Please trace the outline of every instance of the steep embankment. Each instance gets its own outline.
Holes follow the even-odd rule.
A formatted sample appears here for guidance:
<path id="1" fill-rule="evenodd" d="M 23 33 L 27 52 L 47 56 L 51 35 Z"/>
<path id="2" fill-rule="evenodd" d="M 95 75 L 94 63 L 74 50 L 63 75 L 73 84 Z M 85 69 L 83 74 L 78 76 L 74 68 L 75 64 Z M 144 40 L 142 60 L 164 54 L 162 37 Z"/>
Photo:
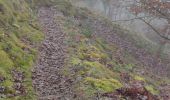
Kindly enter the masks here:
<path id="1" fill-rule="evenodd" d="M 36 19 L 36 17 L 31 10 L 29 5 L 23 0 L 0 0 L 0 99 L 3 100 L 20 100 L 27 99 L 29 100 L 35 97 L 32 86 L 31 73 L 31 67 L 33 64 L 36 58 L 37 49 L 38 45 L 43 39 L 43 35 L 41 31 L 39 30 L 38 23 Z"/>

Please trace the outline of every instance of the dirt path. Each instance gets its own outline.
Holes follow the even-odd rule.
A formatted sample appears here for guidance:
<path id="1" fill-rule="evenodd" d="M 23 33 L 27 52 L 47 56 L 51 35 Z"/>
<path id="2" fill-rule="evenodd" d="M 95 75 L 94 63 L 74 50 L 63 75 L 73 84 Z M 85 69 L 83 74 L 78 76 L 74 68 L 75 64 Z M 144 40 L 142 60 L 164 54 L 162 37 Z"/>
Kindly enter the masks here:
<path id="1" fill-rule="evenodd" d="M 62 17 L 61 16 L 63 15 L 57 13 L 56 11 L 51 8 L 41 8 L 39 11 L 39 19 L 42 26 L 42 28 L 46 34 L 46 37 L 40 49 L 39 58 L 33 72 L 33 84 L 36 91 L 40 100 L 67 100 L 67 98 L 69 98 L 71 92 L 69 86 L 70 83 L 66 82 L 67 78 L 62 75 L 61 71 L 64 66 L 64 64 L 66 57 L 66 46 L 64 43 L 65 39 L 65 35 L 62 31 L 62 29 L 58 21 L 53 19 L 58 16 Z"/>

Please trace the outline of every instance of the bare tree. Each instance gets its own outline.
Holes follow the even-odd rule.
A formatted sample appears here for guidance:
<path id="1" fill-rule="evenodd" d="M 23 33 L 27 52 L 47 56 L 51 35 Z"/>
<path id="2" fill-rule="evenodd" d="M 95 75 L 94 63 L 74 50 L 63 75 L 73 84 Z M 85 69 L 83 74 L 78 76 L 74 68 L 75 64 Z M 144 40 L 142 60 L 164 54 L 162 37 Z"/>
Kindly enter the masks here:
<path id="1" fill-rule="evenodd" d="M 150 14 L 148 15 L 156 16 L 156 17 L 166 19 L 168 21 L 168 25 L 164 26 L 164 28 L 159 30 L 157 29 L 152 25 L 151 25 L 149 21 L 147 21 L 143 18 L 138 18 L 140 19 L 156 32 L 157 34 L 165 40 L 170 40 L 169 36 L 170 34 L 170 2 L 166 2 L 169 0 L 165 1 L 167 0 L 135 0 L 135 4 L 134 5 L 130 7 L 130 11 L 134 13 L 136 16 L 141 13 Z"/>
<path id="2" fill-rule="evenodd" d="M 156 53 L 157 56 L 159 57 L 162 51 L 167 43 L 170 43 L 170 1 L 168 0 L 134 0 L 134 5 L 131 6 L 129 10 L 130 11 L 135 15 L 137 16 L 135 17 L 141 20 L 146 24 L 158 35 L 162 38 L 159 42 L 160 44 L 160 45 L 157 52 Z M 151 20 L 155 18 L 154 17 L 167 20 L 168 24 L 166 25 L 161 29 L 155 28 L 145 16 L 141 18 L 142 17 L 138 17 L 139 13 L 140 15 L 141 13 L 145 13 L 145 15 L 149 15 Z"/>

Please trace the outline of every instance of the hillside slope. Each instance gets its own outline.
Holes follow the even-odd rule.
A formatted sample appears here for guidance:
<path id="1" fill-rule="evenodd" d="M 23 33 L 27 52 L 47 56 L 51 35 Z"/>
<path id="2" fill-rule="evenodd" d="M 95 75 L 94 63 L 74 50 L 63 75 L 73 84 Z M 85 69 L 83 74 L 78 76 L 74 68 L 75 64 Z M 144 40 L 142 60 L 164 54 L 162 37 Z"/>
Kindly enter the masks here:
<path id="1" fill-rule="evenodd" d="M 5 100 L 36 100 L 37 98 L 40 100 L 94 100 L 98 99 L 105 100 L 109 99 L 122 100 L 126 99 L 131 100 L 168 100 L 170 91 L 169 69 L 169 61 L 164 59 L 158 58 L 149 51 L 145 50 L 146 43 L 138 38 L 137 39 L 127 34 L 129 30 L 126 30 L 99 15 L 93 13 L 84 8 L 77 8 L 73 6 L 66 0 L 4 0 L 0 0 L 0 12 L 1 10 L 0 19 L 1 26 L 0 47 L 0 99 Z M 39 14 L 35 16 L 34 11 Z M 31 74 L 32 66 L 34 66 Z"/>
<path id="2" fill-rule="evenodd" d="M 163 68 L 161 73 L 160 69 L 164 66 L 164 68 L 168 68 L 169 62 L 162 59 L 160 63 L 157 58 L 143 47 L 143 46 L 147 44 L 140 44 L 140 40 L 136 40 L 131 36 L 127 35 L 128 30 L 123 29 L 118 25 L 111 23 L 106 19 L 98 15 L 93 14 L 86 9 L 82 8 L 74 8 L 71 4 L 67 2 L 63 3 L 58 1 L 58 4 L 53 7 L 40 8 L 40 12 L 44 13 L 39 13 L 41 17 L 42 26 L 45 26 L 45 32 L 47 36 L 47 40 L 45 40 L 42 48 L 49 48 L 47 49 L 42 49 L 43 55 L 40 56 L 36 69 L 35 73 L 35 86 L 39 96 L 42 100 L 51 99 L 67 99 L 76 100 L 74 99 L 88 100 L 101 99 L 114 98 L 118 100 L 122 98 L 129 98 L 137 100 L 143 98 L 143 99 L 147 97 L 148 100 L 158 100 L 162 98 L 166 100 L 169 94 L 168 85 L 169 81 L 168 78 L 161 76 L 168 76 L 168 70 Z M 59 51 L 63 51 L 63 45 L 66 45 L 66 48 L 64 61 L 63 62 L 63 58 L 59 59 L 58 57 L 64 54 Z M 59 39 L 64 39 L 64 43 L 60 42 L 56 44 L 54 43 Z M 64 37 L 60 38 L 60 36 L 56 37 L 54 34 L 59 34 Z M 135 90 L 132 94 L 126 95 L 131 91 L 134 89 Z M 125 94 L 121 93 L 124 89 L 130 91 L 125 91 Z M 120 95 L 116 95 L 117 91 L 119 91 L 118 93 Z M 161 65 L 157 66 L 158 62 Z M 154 68 L 154 62 L 156 66 Z M 45 84 L 41 84 L 42 81 Z M 59 47 L 56 45 L 60 45 Z"/>
<path id="3" fill-rule="evenodd" d="M 30 98 L 34 98 L 33 90 L 32 86 L 31 73 L 31 67 L 33 64 L 36 58 L 37 51 L 38 45 L 43 39 L 43 37 L 44 37 L 42 33 L 39 29 L 40 29 L 36 20 L 36 16 L 32 13 L 30 8 L 28 4 L 23 0 L 0 0 L 0 99 L 8 97 L 14 97 L 16 98 L 11 98 L 11 100 L 17 100 L 21 98 L 29 99 Z"/>

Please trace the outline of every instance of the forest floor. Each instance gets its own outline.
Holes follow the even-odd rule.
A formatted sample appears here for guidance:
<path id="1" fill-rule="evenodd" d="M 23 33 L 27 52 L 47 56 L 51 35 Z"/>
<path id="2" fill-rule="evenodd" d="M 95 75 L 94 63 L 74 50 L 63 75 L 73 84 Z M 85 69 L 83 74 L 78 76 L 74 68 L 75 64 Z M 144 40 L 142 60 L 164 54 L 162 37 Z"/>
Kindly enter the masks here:
<path id="1" fill-rule="evenodd" d="M 67 35 L 64 30 L 61 24 L 62 22 L 59 20 L 57 20 L 57 17 L 64 17 L 63 13 L 58 12 L 54 9 L 50 8 L 40 8 L 38 14 L 40 23 L 44 32 L 45 32 L 45 39 L 42 44 L 42 45 L 39 49 L 39 55 L 37 63 L 35 66 L 33 73 L 33 85 L 37 93 L 40 100 L 69 100 L 73 98 L 76 98 L 76 94 L 74 94 L 73 89 L 73 80 L 63 74 L 63 70 L 67 64 L 67 60 L 69 53 L 67 44 L 64 42 L 68 41 L 67 39 Z M 118 32 L 120 32 L 119 29 L 114 29 L 109 26 L 101 21 L 92 18 L 89 22 L 85 20 L 79 19 L 79 17 L 72 20 L 79 24 L 77 25 L 81 27 L 83 22 L 88 22 L 86 23 L 93 31 L 93 35 L 91 39 L 98 37 L 102 38 L 103 39 L 109 44 L 114 44 L 120 49 L 116 51 L 116 52 L 112 57 L 118 61 L 118 63 L 122 64 L 123 65 L 127 64 L 129 60 L 125 60 L 126 57 L 125 52 L 128 53 L 134 57 L 137 61 L 134 62 L 136 66 L 144 68 L 143 72 L 141 69 L 135 70 L 136 72 L 139 71 L 139 74 L 145 76 L 145 75 L 158 74 L 163 76 L 167 76 L 169 75 L 168 66 L 170 65 L 168 60 L 163 62 L 163 61 L 155 56 L 154 56 L 149 53 L 144 49 L 136 47 L 133 43 L 134 42 L 133 40 L 129 40 L 128 38 L 117 35 Z M 169 97 L 170 86 L 167 84 L 162 84 L 160 91 L 161 91 L 163 96 L 169 98 L 168 95 Z M 90 59 L 91 63 L 94 59 Z M 148 100 L 154 100 L 152 99 L 145 99 Z M 105 67 L 107 67 L 110 65 L 108 64 L 105 65 L 109 65 Z M 145 66 L 149 66 L 150 67 L 145 67 Z M 82 41 L 80 40 L 78 39 L 78 41 Z M 162 91 L 164 91 L 164 95 L 163 93 Z M 161 67 L 164 66 L 164 68 Z M 149 76 L 152 77 L 154 76 Z M 90 80 L 93 81 L 95 80 Z"/>

